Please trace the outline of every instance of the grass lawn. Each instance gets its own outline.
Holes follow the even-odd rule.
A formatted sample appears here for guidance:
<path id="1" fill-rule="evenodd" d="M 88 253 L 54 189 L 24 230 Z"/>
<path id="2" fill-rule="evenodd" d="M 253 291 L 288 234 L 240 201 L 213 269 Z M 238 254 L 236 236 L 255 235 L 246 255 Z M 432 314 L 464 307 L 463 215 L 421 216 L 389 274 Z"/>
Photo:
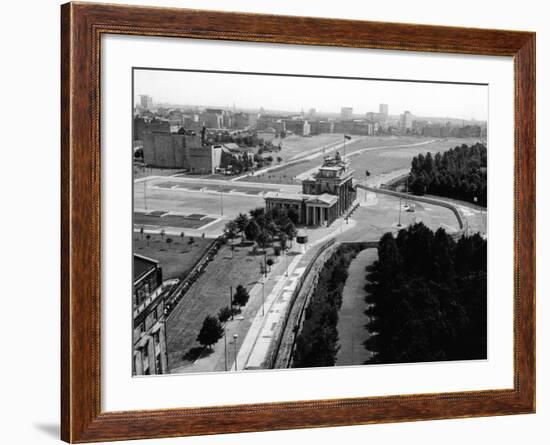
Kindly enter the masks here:
<path id="1" fill-rule="evenodd" d="M 365 302 L 366 291 L 364 289 L 366 282 L 366 267 L 374 262 L 378 256 L 377 249 L 365 249 L 358 254 L 356 258 L 352 261 L 348 269 L 348 276 L 342 292 L 342 306 L 339 312 L 338 324 L 337 325 L 340 349 L 337 354 L 336 366 L 356 365 L 360 365 L 364 364 L 366 360 L 370 358 L 370 353 L 364 348 L 363 343 L 371 334 L 364 328 L 369 319 L 364 313 L 367 306 Z"/>
<path id="2" fill-rule="evenodd" d="M 237 285 L 241 284 L 250 290 L 253 286 L 251 282 L 257 281 L 260 277 L 260 268 L 259 264 L 263 257 L 250 255 L 251 247 L 236 246 L 232 259 L 230 247 L 226 245 L 221 248 L 202 274 L 187 293 L 173 311 L 167 321 L 167 338 L 170 369 L 183 366 L 193 360 L 199 344 L 196 340 L 204 319 L 208 315 L 216 315 L 221 308 L 229 305 L 229 297 L 230 285 L 235 289 Z"/>
<path id="3" fill-rule="evenodd" d="M 362 180 L 366 179 L 365 172 L 368 169 L 372 176 L 410 167 L 412 159 L 420 153 L 425 154 L 428 152 L 434 153 L 445 151 L 463 144 L 472 145 L 480 139 L 460 138 L 462 139 L 451 139 L 445 140 L 441 139 L 429 144 L 418 146 L 391 149 L 391 147 L 386 149 L 367 151 L 349 157 L 350 164 L 355 171 L 354 177 L 358 180 Z"/>
<path id="4" fill-rule="evenodd" d="M 356 180 L 364 180 L 366 170 L 375 175 L 409 167 L 413 157 L 421 153 L 425 154 L 429 151 L 434 154 L 439 151 L 445 151 L 459 145 L 465 144 L 470 145 L 478 141 L 478 138 L 457 138 L 441 139 L 429 144 L 417 146 L 398 148 L 391 148 L 398 145 L 414 144 L 431 140 L 430 138 L 420 137 L 389 137 L 369 137 L 347 144 L 346 151 L 351 166 L 355 171 L 354 176 Z M 240 181 L 281 184 L 301 184 L 301 180 L 296 180 L 296 176 L 308 170 L 318 167 L 322 164 L 322 157 L 313 159 L 274 169 L 263 174 L 244 178 Z M 364 148 L 384 146 L 389 147 L 359 153 L 351 155 L 355 152 Z"/>
<path id="5" fill-rule="evenodd" d="M 285 161 L 308 150 L 313 150 L 326 145 L 343 141 L 343 134 L 322 134 L 309 137 L 305 137 L 294 135 L 282 139 L 278 138 L 273 140 L 273 145 L 278 145 L 280 141 L 283 149 L 279 152 L 275 152 L 271 155 L 275 156 L 281 156 Z"/>
<path id="6" fill-rule="evenodd" d="M 183 241 L 180 237 L 172 237 L 173 241 L 170 245 L 166 243 L 166 235 L 163 242 L 160 235 L 152 234 L 147 247 L 147 241 L 144 234 L 143 241 L 139 233 L 134 233 L 133 238 L 133 248 L 135 253 L 160 261 L 163 273 L 163 279 L 180 278 L 184 277 L 198 260 L 209 246 L 213 243 L 213 239 L 194 237 L 194 245 L 189 244 L 189 237 L 184 237 Z"/>
<path id="7" fill-rule="evenodd" d="M 133 222 L 135 226 L 144 225 L 152 225 L 164 227 L 173 227 L 185 229 L 198 229 L 214 220 L 215 219 L 206 217 L 201 219 L 191 218 L 178 215 L 173 215 L 159 216 L 149 215 L 139 212 L 134 212 Z"/>

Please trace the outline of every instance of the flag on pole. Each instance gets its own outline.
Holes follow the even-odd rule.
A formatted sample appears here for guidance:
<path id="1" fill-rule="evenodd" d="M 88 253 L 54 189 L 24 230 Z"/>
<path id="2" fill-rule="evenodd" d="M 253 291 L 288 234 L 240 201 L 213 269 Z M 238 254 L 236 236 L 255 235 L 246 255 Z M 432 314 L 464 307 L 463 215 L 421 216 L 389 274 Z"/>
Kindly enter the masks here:
<path id="1" fill-rule="evenodd" d="M 351 140 L 351 136 L 347 135 L 344 135 L 344 138 L 347 140 Z"/>

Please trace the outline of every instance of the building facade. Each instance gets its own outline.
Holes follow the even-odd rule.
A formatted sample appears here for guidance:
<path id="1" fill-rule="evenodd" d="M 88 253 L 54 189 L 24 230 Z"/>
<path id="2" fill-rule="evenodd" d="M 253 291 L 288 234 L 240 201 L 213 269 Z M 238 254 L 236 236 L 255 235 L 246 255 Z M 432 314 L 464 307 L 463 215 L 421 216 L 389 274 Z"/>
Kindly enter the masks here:
<path id="1" fill-rule="evenodd" d="M 411 112 L 409 111 L 405 111 L 400 117 L 400 127 L 403 129 L 408 130 L 412 129 L 413 125 L 413 116 Z"/>
<path id="2" fill-rule="evenodd" d="M 133 266 L 133 275 L 134 279 L 133 290 L 133 375 L 140 375 L 163 374 L 168 373 L 164 304 L 164 288 L 162 278 L 162 271 L 158 261 L 134 253 Z"/>
<path id="3" fill-rule="evenodd" d="M 265 196 L 266 210 L 279 209 L 285 210 L 294 209 L 299 216 L 298 223 L 310 226 L 317 226 L 321 225 L 328 226 L 336 219 L 345 213 L 355 200 L 356 192 L 353 183 L 353 170 L 350 170 L 346 162 L 337 154 L 333 157 L 326 157 L 322 165 L 317 172 L 302 182 L 302 193 L 268 192 Z"/>
<path id="4" fill-rule="evenodd" d="M 353 108 L 351 107 L 341 107 L 341 111 L 340 116 L 342 120 L 351 120 L 353 117 Z"/>
<path id="5" fill-rule="evenodd" d="M 151 109 L 153 106 L 153 100 L 151 96 L 147 95 L 140 95 L 140 106 L 145 109 Z"/>
<path id="6" fill-rule="evenodd" d="M 220 166 L 221 158 L 221 148 L 203 143 L 200 135 L 177 134 L 160 132 L 154 132 L 143 135 L 143 151 L 145 164 L 153 167 L 170 168 L 179 168 L 188 170 L 193 173 L 214 173 L 216 169 Z"/>

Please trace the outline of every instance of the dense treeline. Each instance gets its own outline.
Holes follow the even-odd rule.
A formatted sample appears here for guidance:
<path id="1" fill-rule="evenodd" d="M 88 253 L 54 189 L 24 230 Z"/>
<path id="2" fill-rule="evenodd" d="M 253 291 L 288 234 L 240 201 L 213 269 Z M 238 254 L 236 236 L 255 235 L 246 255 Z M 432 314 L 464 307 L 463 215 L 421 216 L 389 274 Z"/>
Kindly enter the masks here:
<path id="1" fill-rule="evenodd" d="M 368 268 L 367 301 L 369 306 L 365 313 L 372 318 L 366 328 L 374 334 L 363 343 L 368 350 L 374 352 L 374 356 L 368 363 L 396 363 L 453 360 L 486 359 L 487 301 L 487 242 L 478 234 L 455 241 L 441 228 L 434 233 L 420 222 L 405 230 L 401 230 L 396 238 L 389 232 L 380 239 L 378 250 L 379 259 Z"/>
<path id="2" fill-rule="evenodd" d="M 348 267 L 350 263 L 360 250 L 358 246 L 341 245 L 324 265 L 320 273 L 317 285 L 306 309 L 302 328 L 296 340 L 296 347 L 293 357 L 293 368 L 308 367 L 334 366 L 338 349 L 338 336 L 337 327 L 339 310 L 342 304 L 342 292 L 348 273 Z"/>
<path id="3" fill-rule="evenodd" d="M 458 199 L 475 203 L 483 206 L 487 206 L 487 149 L 485 145 L 478 143 L 469 147 L 464 144 L 442 153 L 436 153 L 434 157 L 429 151 L 425 156 L 421 154 L 413 158 L 409 183 L 411 191 L 419 196 L 426 193 Z"/>

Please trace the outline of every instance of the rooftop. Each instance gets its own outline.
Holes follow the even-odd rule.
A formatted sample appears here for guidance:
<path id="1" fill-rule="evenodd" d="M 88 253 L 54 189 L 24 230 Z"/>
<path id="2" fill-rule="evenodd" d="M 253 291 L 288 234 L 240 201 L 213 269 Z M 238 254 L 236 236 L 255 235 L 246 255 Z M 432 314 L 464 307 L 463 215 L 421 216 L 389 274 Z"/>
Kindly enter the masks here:
<path id="1" fill-rule="evenodd" d="M 134 253 L 133 266 L 133 272 L 134 282 L 138 280 L 147 273 L 151 270 L 155 269 L 160 263 L 156 260 Z"/>
<path id="2" fill-rule="evenodd" d="M 276 192 L 268 192 L 263 196 L 267 199 L 276 199 L 296 201 L 304 201 L 307 203 L 326 205 L 333 206 L 338 200 L 338 196 L 325 193 L 319 195 L 315 195 L 298 193 Z"/>

